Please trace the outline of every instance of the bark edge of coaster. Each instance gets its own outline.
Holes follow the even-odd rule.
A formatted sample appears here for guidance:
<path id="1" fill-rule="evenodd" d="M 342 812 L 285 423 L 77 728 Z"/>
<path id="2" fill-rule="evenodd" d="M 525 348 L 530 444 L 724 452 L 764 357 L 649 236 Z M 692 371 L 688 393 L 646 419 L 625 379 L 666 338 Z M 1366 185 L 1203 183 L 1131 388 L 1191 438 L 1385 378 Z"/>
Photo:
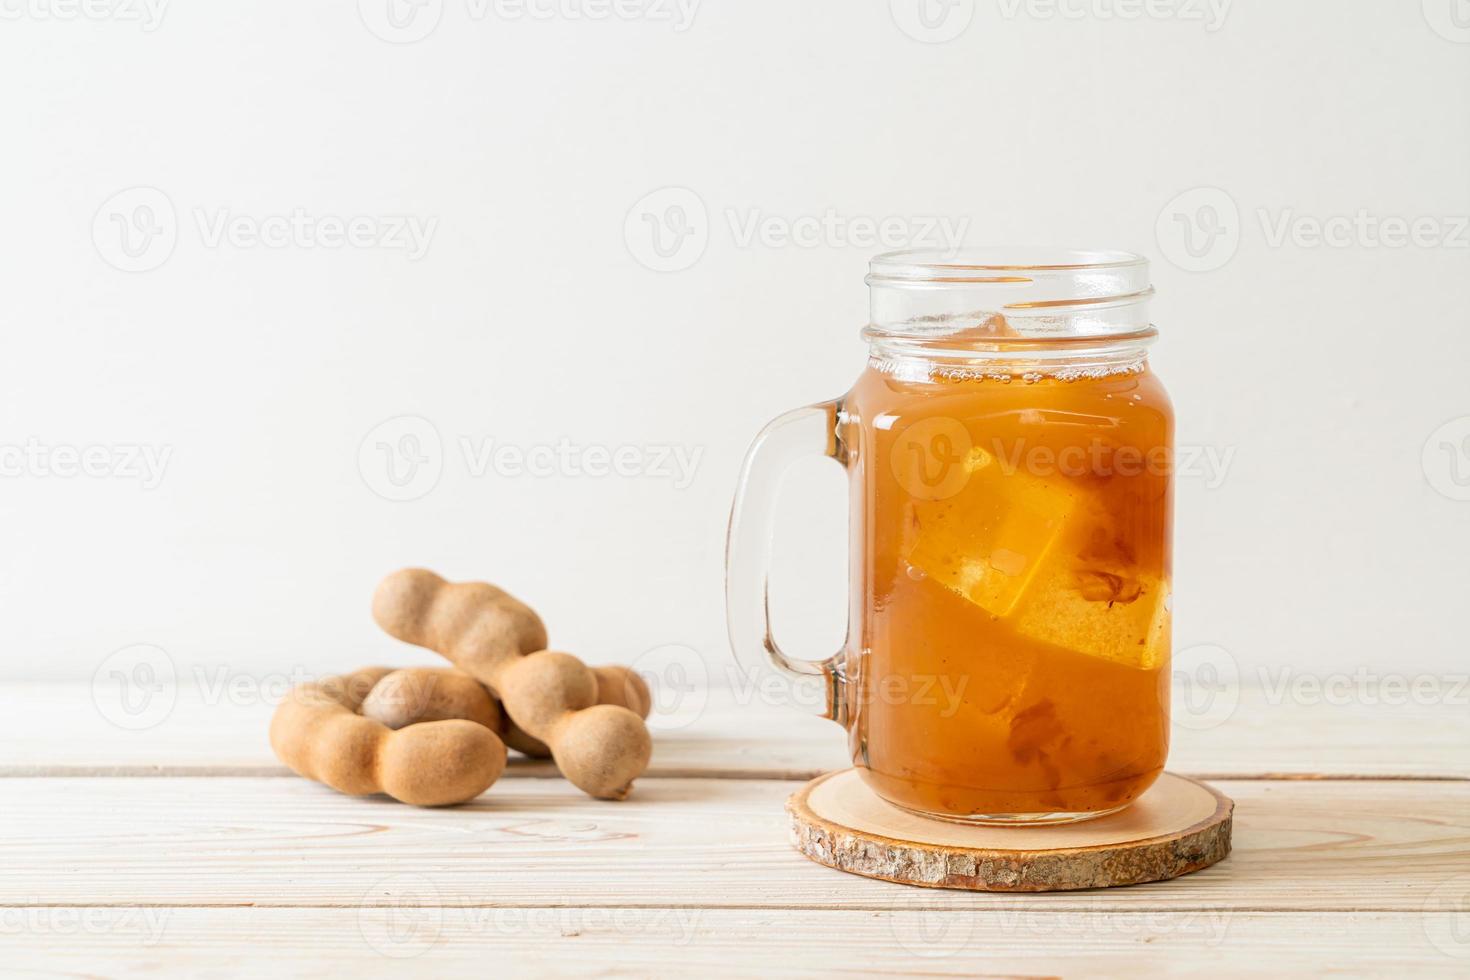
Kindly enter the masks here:
<path id="1" fill-rule="evenodd" d="M 786 801 L 793 843 L 799 852 L 816 863 L 854 874 L 915 886 L 984 891 L 1039 892 L 1122 886 L 1175 878 L 1213 865 L 1230 853 L 1234 802 L 1207 784 L 1166 772 L 1133 804 L 1121 812 L 1074 824 L 1025 827 L 972 826 L 922 817 L 889 804 L 867 787 L 856 769 L 851 768 L 813 778 Z"/>

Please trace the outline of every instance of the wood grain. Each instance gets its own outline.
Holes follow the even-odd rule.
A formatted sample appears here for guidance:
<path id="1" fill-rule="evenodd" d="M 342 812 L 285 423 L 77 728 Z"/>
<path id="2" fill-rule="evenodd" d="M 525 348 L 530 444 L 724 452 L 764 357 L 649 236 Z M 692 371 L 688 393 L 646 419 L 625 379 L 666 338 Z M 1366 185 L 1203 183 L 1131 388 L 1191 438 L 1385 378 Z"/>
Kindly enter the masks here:
<path id="1" fill-rule="evenodd" d="M 1238 702 L 1217 727 L 1200 730 L 1174 725 L 1169 769 L 1196 778 L 1470 778 L 1470 712 L 1449 687 L 1441 703 L 1420 703 L 1368 690 L 1362 698 L 1340 703 L 1300 703 L 1275 691 L 1249 687 L 1238 691 Z M 173 707 L 160 723 L 140 731 L 121 727 L 108 720 L 119 713 L 103 694 L 101 707 L 89 688 L 73 684 L 18 683 L 0 686 L 0 775 L 285 776 L 288 771 L 272 757 L 265 735 L 276 694 L 270 685 L 243 684 L 235 695 L 218 679 L 206 685 L 185 684 L 167 693 Z M 656 737 L 651 776 L 805 779 L 850 765 L 843 733 L 834 724 L 784 705 L 768 704 L 748 691 L 718 688 L 649 721 Z M 512 766 L 509 776 L 552 776 L 550 764 L 521 762 Z"/>
<path id="2" fill-rule="evenodd" d="M 788 845 L 782 803 L 800 779 L 848 764 L 841 732 L 829 723 L 731 691 L 713 691 L 658 730 L 653 772 L 625 804 L 598 803 L 572 790 L 543 764 L 520 767 L 470 807 L 424 811 L 377 799 L 350 799 L 284 774 L 264 743 L 269 697 L 181 686 L 160 723 L 141 730 L 115 724 L 116 709 L 82 686 L 13 683 L 0 688 L 0 776 L 0 799 L 0 961 L 8 972 L 153 977 L 267 972 L 288 976 L 442 975 L 454 969 L 542 975 L 827 975 L 833 972 L 941 975 L 1427 975 L 1464 976 L 1470 960 L 1464 911 L 1470 904 L 1470 719 L 1462 704 L 1302 703 L 1248 688 L 1212 730 L 1174 729 L 1173 768 L 1197 775 L 1243 777 L 1215 784 L 1236 800 L 1234 852 L 1227 861 L 1188 877 L 1126 889 L 1042 894 L 969 893 L 910 888 L 842 874 L 804 860 Z"/>
<path id="3" fill-rule="evenodd" d="M 724 910 L 669 907 L 552 909 L 453 906 L 334 909 L 60 908 L 0 909 L 0 959 L 9 974 L 140 977 L 240 975 L 254 965 L 259 973 L 290 977 L 587 976 L 828 976 L 838 973 L 884 975 L 1050 977 L 1067 976 L 1176 976 L 1279 977 L 1325 972 L 1347 977 L 1408 976 L 1463 977 L 1467 961 L 1442 945 L 1451 927 L 1447 914 L 1425 917 L 1401 913 L 1109 912 L 923 910 L 849 911 Z"/>
<path id="4" fill-rule="evenodd" d="M 471 806 L 433 810 L 413 808 L 382 799 L 353 799 L 300 779 L 33 778 L 6 780 L 0 815 L 0 904 L 351 905 L 406 873 L 428 881 L 441 902 L 485 905 L 779 907 L 850 909 L 926 908 L 1339 910 L 1420 911 L 1436 883 L 1470 872 L 1470 782 L 1224 781 L 1216 786 L 1236 801 L 1234 852 L 1227 862 L 1175 881 L 1103 892 L 1022 895 L 942 893 L 847 875 L 806 861 L 788 844 L 783 802 L 793 788 L 789 782 L 718 779 L 644 779 L 631 799 L 620 804 L 590 800 L 560 780 L 505 780 Z"/>
<path id="5" fill-rule="evenodd" d="M 996 892 L 1041 892 L 1116 887 L 1176 878 L 1218 863 L 1230 853 L 1232 801 L 1206 785 L 1166 773 L 1125 811 L 1080 823 L 1040 828 L 968 826 L 925 818 L 897 809 L 876 796 L 853 768 L 815 778 L 793 793 L 786 803 L 795 848 L 817 863 L 845 872 L 907 885 Z"/>

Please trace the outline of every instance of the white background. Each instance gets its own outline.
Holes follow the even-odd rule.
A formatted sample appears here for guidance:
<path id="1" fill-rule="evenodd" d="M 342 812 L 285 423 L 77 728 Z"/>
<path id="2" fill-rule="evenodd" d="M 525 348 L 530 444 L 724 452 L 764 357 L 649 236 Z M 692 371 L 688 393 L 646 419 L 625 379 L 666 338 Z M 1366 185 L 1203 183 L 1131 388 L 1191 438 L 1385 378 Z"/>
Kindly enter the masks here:
<path id="1" fill-rule="evenodd" d="M 1470 3 L 1237 0 L 1218 24 L 1203 4 L 1156 3 L 1155 14 L 1125 20 L 1107 0 L 1074 2 L 1067 17 L 1040 3 L 958 2 L 926 33 L 903 0 L 704 0 L 691 21 L 524 15 L 460 0 L 430 1 L 399 34 L 385 24 L 386 1 L 172 2 L 152 25 L 119 0 L 80 13 L 65 0 L 0 0 L 0 203 L 6 374 L 0 389 L 0 445 L 45 451 L 169 452 L 156 487 L 123 469 L 68 477 L 10 452 L 1 488 L 4 675 L 88 678 L 114 649 L 155 643 L 179 663 L 254 673 L 429 660 L 378 635 L 366 612 L 374 582 L 404 563 L 501 583 L 540 608 L 556 645 L 604 662 L 680 644 L 725 670 L 721 551 L 741 454 L 768 417 L 843 392 L 862 368 L 867 244 L 830 232 L 815 246 L 739 240 L 737 217 L 941 218 L 964 223 L 970 243 L 1103 246 L 1140 251 L 1155 260 L 1156 367 L 1176 399 L 1180 445 L 1233 454 L 1222 482 L 1180 478 L 1175 645 L 1220 644 L 1244 666 L 1326 671 L 1463 670 L 1470 538 L 1470 474 L 1470 237 L 1453 219 L 1470 213 Z M 781 623 L 790 647 L 816 656 L 841 641 L 843 517 L 840 474 L 812 466 L 782 516 Z M 460 440 L 476 444 L 672 447 L 699 455 L 695 477 L 472 474 Z M 299 209 L 313 218 L 434 221 L 426 254 L 292 239 L 279 247 L 208 238 L 221 215 L 256 224 Z M 1435 218 L 1443 241 L 1386 247 L 1354 230 L 1344 248 L 1271 237 L 1281 218 L 1319 220 L 1362 212 L 1377 219 Z M 402 416 L 421 416 L 439 438 L 440 479 L 414 501 L 395 501 L 378 445 L 417 431 Z M 644 215 L 671 220 L 665 187 L 687 188 L 704 214 L 685 212 L 708 247 L 654 272 Z M 131 272 L 117 224 L 163 194 L 158 237 Z M 1169 231 L 1215 216 L 1225 235 L 1195 260 Z"/>

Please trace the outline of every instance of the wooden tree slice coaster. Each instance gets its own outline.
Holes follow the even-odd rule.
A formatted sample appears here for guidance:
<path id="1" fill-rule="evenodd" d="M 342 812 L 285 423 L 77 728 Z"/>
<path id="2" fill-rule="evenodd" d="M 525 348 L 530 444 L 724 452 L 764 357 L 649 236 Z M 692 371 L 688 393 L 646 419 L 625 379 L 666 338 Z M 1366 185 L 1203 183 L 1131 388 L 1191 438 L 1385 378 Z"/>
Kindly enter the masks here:
<path id="1" fill-rule="evenodd" d="M 1133 804 L 1121 812 L 1074 824 L 1032 827 L 972 826 L 920 817 L 886 803 L 869 789 L 854 768 L 815 778 L 787 800 L 794 845 L 811 860 L 850 873 L 918 886 L 987 891 L 1050 891 L 1119 886 L 1169 879 L 1207 867 L 1225 858 L 1231 847 L 1233 801 L 1205 784 L 1166 772 Z"/>

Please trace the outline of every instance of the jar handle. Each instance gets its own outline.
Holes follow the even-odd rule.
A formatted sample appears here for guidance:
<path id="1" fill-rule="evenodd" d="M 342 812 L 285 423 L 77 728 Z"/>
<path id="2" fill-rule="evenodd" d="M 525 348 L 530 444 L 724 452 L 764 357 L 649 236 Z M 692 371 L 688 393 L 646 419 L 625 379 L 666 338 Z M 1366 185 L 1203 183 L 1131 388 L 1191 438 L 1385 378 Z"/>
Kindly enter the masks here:
<path id="1" fill-rule="evenodd" d="M 774 636 L 769 615 L 769 584 L 777 491 L 789 465 L 800 458 L 819 453 L 846 465 L 836 433 L 841 401 L 833 400 L 788 412 L 769 423 L 755 439 L 745 458 L 731 513 L 726 549 L 726 595 L 728 630 L 736 660 L 753 683 L 768 662 L 793 688 L 818 682 L 822 688 L 820 715 L 846 725 L 845 663 L 844 650 L 818 661 L 790 657 L 781 649 Z M 793 690 L 795 703 L 804 699 Z"/>

